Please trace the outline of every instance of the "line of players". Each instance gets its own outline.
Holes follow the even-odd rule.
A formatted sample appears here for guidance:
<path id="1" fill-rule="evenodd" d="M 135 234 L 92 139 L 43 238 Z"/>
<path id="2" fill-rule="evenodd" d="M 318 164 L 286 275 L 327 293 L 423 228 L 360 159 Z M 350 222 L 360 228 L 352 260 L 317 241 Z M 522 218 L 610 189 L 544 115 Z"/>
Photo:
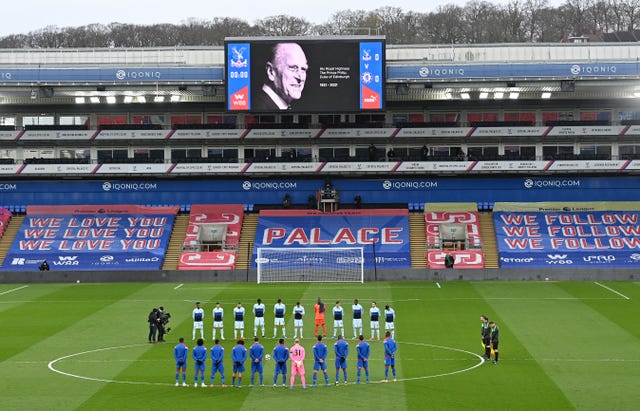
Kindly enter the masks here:
<path id="1" fill-rule="evenodd" d="M 254 337 L 258 336 L 258 330 L 261 330 L 261 335 L 265 339 L 265 322 L 266 306 L 259 297 L 253 306 L 254 324 Z M 273 308 L 274 320 L 273 339 L 277 338 L 277 331 L 280 326 L 282 330 L 282 337 L 286 339 L 286 328 L 285 324 L 286 306 L 279 298 Z M 234 326 L 234 339 L 244 339 L 246 309 L 239 301 L 233 310 Z M 344 325 L 345 309 L 341 306 L 340 301 L 336 301 L 332 311 L 334 325 L 333 338 L 345 334 Z M 217 301 L 212 311 L 213 323 L 212 338 L 216 340 L 217 332 L 221 333 L 220 338 L 224 341 L 224 310 Z M 363 334 L 362 319 L 365 310 L 356 298 L 352 307 L 353 339 Z M 193 322 L 192 341 L 196 339 L 196 330 L 200 331 L 200 338 L 204 339 L 204 324 L 205 312 L 200 303 L 196 301 L 196 306 L 193 310 L 192 315 Z M 315 317 L 315 326 L 314 335 L 318 335 L 321 327 L 323 337 L 327 336 L 325 321 L 326 307 L 319 297 L 314 307 Z M 370 340 L 376 338 L 380 341 L 380 320 L 381 312 L 374 300 L 369 309 L 371 335 Z M 292 309 L 294 320 L 294 338 L 303 338 L 303 318 L 305 314 L 305 309 L 298 301 Z M 387 304 L 384 311 L 385 332 L 389 331 L 392 338 L 395 338 L 395 311 Z"/>
<path id="2" fill-rule="evenodd" d="M 291 375 L 288 388 L 293 389 L 297 374 L 301 378 L 302 388 L 307 389 L 304 362 L 306 355 L 304 347 L 300 345 L 300 340 L 296 338 L 293 346 L 289 348 L 284 344 L 284 339 L 280 337 L 278 345 L 273 349 L 272 355 L 275 362 L 275 370 L 273 380 L 273 387 L 277 387 L 278 375 L 282 375 L 282 386 L 286 388 L 287 372 L 287 361 L 291 364 Z M 258 337 L 254 337 L 254 344 L 247 350 L 243 339 L 239 339 L 231 354 L 231 360 L 233 364 L 232 386 L 240 388 L 245 370 L 245 362 L 249 357 L 251 364 L 251 388 L 255 383 L 255 375 L 258 374 L 260 386 L 264 386 L 263 371 L 263 361 L 270 359 Z M 205 383 L 205 375 L 207 358 L 211 358 L 211 370 L 209 386 L 213 388 L 216 374 L 220 373 L 220 382 L 222 387 L 226 387 L 224 371 L 224 348 L 220 344 L 220 339 L 214 339 L 214 346 L 209 350 L 205 347 L 203 338 L 198 338 L 196 346 L 192 352 L 192 358 L 194 362 L 194 387 L 198 387 L 199 379 L 202 387 L 208 387 Z M 313 350 L 314 365 L 313 380 L 311 387 L 316 387 L 318 372 L 322 371 L 324 375 L 325 385 L 330 386 L 327 368 L 328 347 L 323 341 L 323 335 L 318 335 Z M 334 345 L 335 361 L 335 385 L 339 384 L 341 369 L 343 374 L 343 382 L 347 385 L 347 358 L 349 354 L 349 343 L 343 339 L 342 335 L 338 335 Z M 182 386 L 188 386 L 186 379 L 188 348 L 184 342 L 184 338 L 180 338 L 174 349 L 174 357 L 176 364 L 175 385 L 180 386 L 180 376 L 182 376 Z M 360 335 L 356 346 L 357 360 L 357 377 L 356 384 L 361 384 L 361 370 L 365 370 L 365 382 L 369 383 L 369 367 L 370 345 L 364 340 L 364 336 Z M 395 357 L 397 345 L 388 330 L 384 339 L 385 363 L 385 378 L 382 382 L 388 382 L 389 367 L 392 369 L 393 381 L 396 382 Z"/>

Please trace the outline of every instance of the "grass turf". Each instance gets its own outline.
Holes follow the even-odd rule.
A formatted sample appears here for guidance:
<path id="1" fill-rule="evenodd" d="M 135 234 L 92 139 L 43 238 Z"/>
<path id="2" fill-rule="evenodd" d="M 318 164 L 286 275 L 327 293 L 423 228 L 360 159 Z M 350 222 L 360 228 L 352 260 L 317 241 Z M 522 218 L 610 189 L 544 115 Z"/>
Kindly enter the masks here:
<path id="1" fill-rule="evenodd" d="M 587 410 L 634 410 L 640 407 L 640 322 L 640 282 L 612 282 L 602 283 L 624 297 L 594 282 L 451 282 L 439 284 L 428 282 L 380 282 L 361 284 L 296 284 L 258 285 L 242 283 L 131 284 L 70 284 L 0 285 L 0 348 L 3 409 L 91 410 L 122 409 L 232 409 L 400 409 Z M 267 303 L 266 337 L 273 336 L 272 307 L 278 297 L 287 305 L 287 345 L 292 344 L 293 324 L 291 309 L 297 300 L 306 307 L 304 346 L 310 359 L 313 342 L 313 304 L 320 295 L 329 308 L 339 299 L 346 311 L 345 332 L 350 345 L 349 366 L 349 385 L 334 386 L 332 321 L 328 319 L 329 373 L 331 386 L 303 390 L 298 379 L 294 390 L 273 387 L 273 361 L 265 361 L 265 387 L 250 387 L 250 366 L 243 377 L 243 388 L 193 388 L 193 360 L 189 361 L 188 376 L 189 388 L 174 388 L 173 348 L 179 336 L 184 336 L 190 349 L 194 346 L 190 316 L 196 300 L 203 303 L 205 310 L 205 346 L 211 347 L 211 308 L 219 300 L 225 310 L 226 384 L 231 382 L 230 350 L 234 346 L 231 310 L 240 300 L 249 312 L 257 297 Z M 397 315 L 396 326 L 398 383 L 381 384 L 384 374 L 382 342 L 372 341 L 371 384 L 355 385 L 355 348 L 349 316 L 353 299 L 358 298 L 367 311 L 371 300 L 394 306 Z M 500 364 L 480 363 L 479 314 L 486 314 L 500 326 Z M 148 345 L 146 317 L 152 307 L 161 305 L 172 314 L 167 343 Z M 250 313 L 244 325 L 248 348 L 253 336 L 253 317 Z M 269 353 L 276 341 L 268 337 L 261 341 Z M 307 383 L 312 379 L 312 360 L 306 360 Z M 369 320 L 363 320 L 365 336 L 369 338 Z M 206 383 L 211 365 L 207 362 Z M 324 383 L 321 373 L 317 381 Z"/>

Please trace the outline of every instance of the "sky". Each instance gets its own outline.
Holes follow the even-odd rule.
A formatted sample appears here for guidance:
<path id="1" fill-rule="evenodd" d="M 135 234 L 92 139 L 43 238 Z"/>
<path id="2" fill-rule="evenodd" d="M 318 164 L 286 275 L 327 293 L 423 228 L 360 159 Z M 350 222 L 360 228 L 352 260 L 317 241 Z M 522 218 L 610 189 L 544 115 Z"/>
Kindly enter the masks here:
<path id="1" fill-rule="evenodd" d="M 25 33 L 50 26 L 67 27 L 76 27 L 95 23 L 108 24 L 113 22 L 139 24 L 145 25 L 163 23 L 179 24 L 191 18 L 210 20 L 214 17 L 233 17 L 240 18 L 251 24 L 262 18 L 282 14 L 304 18 L 312 23 L 318 24 L 328 21 L 333 13 L 342 10 L 372 10 L 385 6 L 398 7 L 405 11 L 428 12 L 434 11 L 440 5 L 455 4 L 464 6 L 469 0 L 383 0 L 353 1 L 347 2 L 343 0 L 298 0 L 294 1 L 284 0 L 239 0 L 99 0 L 10 0 L 4 1 L 0 9 L 4 18 L 0 24 L 0 36 Z M 488 0 L 494 4 L 504 4 L 508 0 Z"/>

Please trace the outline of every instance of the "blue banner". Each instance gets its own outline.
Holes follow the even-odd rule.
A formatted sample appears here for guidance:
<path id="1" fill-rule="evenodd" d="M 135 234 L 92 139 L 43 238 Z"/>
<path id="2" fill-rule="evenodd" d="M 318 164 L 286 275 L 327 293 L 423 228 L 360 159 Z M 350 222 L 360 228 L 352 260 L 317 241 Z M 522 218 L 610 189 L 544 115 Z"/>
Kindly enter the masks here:
<path id="1" fill-rule="evenodd" d="M 408 216 L 406 210 L 351 210 L 330 215 L 310 211 L 305 215 L 306 211 L 299 212 L 293 210 L 289 211 L 275 212 L 270 215 L 260 215 L 255 240 L 254 257 L 251 265 L 255 268 L 256 248 L 261 247 L 285 248 L 318 247 L 322 248 L 331 247 L 344 248 L 361 246 L 364 250 L 365 268 L 409 268 L 411 264 Z"/>
<path id="2" fill-rule="evenodd" d="M 0 69 L 0 83 L 74 83 L 78 82 L 99 83 L 127 83 L 152 82 L 152 83 L 193 81 L 212 82 L 224 82 L 223 67 L 184 67 L 176 68 L 156 67 L 144 68 L 65 68 L 56 69 L 42 68 L 24 69 L 20 68 L 12 69 Z"/>
<path id="3" fill-rule="evenodd" d="M 51 270 L 95 270 L 160 269 L 164 259 L 174 221 L 174 215 L 116 215 L 102 214 L 98 216 L 78 214 L 74 215 L 30 215 L 26 216 L 3 263 L 3 269 L 12 270 L 37 270 L 43 260 L 47 260 Z"/>
<path id="4" fill-rule="evenodd" d="M 494 222 L 501 267 L 509 267 L 528 266 L 532 267 L 567 266 L 581 266 L 590 267 L 601 265 L 616 267 L 628 267 L 637 266 L 640 261 L 640 213 L 632 211 L 592 211 L 590 212 L 494 212 Z"/>
<path id="5" fill-rule="evenodd" d="M 411 80 L 420 79 L 424 80 L 447 79 L 468 79 L 477 78 L 488 79 L 493 78 L 497 79 L 512 78 L 543 78 L 547 77 L 558 78 L 569 78 L 574 79 L 600 77 L 617 77 L 636 76 L 640 75 L 640 66 L 635 62 L 605 62 L 589 63 L 578 62 L 574 63 L 550 63 L 510 64 L 506 63 L 496 64 L 482 64 L 450 65 L 428 64 L 417 66 L 387 66 L 387 80 Z"/>

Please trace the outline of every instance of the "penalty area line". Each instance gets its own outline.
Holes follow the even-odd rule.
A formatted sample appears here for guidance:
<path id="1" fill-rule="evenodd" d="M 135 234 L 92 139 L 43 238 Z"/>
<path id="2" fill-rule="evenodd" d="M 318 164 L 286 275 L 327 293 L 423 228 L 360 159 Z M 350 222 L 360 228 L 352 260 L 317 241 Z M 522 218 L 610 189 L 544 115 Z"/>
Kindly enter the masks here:
<path id="1" fill-rule="evenodd" d="M 441 286 L 439 282 L 436 282 L 436 284 L 437 288 L 441 289 Z"/>
<path id="2" fill-rule="evenodd" d="M 28 287 L 28 285 L 24 285 L 13 289 L 11 289 L 0 293 L 0 295 L 10 294 L 9 293 L 17 291 Z"/>
<path id="3" fill-rule="evenodd" d="M 627 300 L 630 300 L 630 298 L 623 294 L 611 288 L 596 281 L 595 284 L 610 291 L 611 292 Z"/>

